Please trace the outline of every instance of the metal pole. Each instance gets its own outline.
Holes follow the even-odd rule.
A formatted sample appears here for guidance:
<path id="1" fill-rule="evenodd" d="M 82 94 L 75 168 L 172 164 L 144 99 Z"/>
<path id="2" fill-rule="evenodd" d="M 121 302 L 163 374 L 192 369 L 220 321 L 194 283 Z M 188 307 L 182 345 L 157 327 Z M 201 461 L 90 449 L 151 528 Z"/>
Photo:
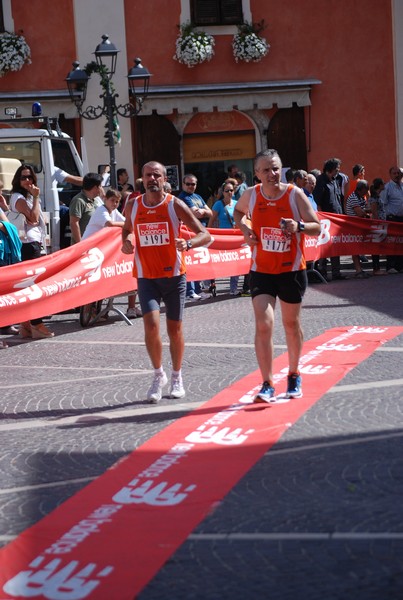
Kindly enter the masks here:
<path id="1" fill-rule="evenodd" d="M 110 160 L 110 184 L 112 188 L 117 189 L 116 164 L 115 152 L 114 129 L 114 125 L 113 121 L 115 112 L 114 108 L 116 107 L 115 98 L 110 89 L 110 85 L 109 81 L 108 81 L 105 93 L 105 100 L 107 113 L 108 139 L 109 150 Z"/>

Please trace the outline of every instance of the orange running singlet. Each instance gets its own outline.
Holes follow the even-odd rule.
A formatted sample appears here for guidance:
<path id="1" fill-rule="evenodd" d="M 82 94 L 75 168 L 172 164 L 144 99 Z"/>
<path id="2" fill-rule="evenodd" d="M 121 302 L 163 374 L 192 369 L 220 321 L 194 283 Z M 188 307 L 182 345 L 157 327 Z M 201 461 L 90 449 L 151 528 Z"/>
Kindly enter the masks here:
<path id="1" fill-rule="evenodd" d="M 167 193 L 160 204 L 151 207 L 144 205 L 144 195 L 135 198 L 132 209 L 131 218 L 135 240 L 134 244 L 135 248 L 133 271 L 134 277 L 151 279 L 178 276 L 186 272 L 183 253 L 176 249 L 174 239 L 179 237 L 180 221 L 177 216 L 174 207 L 174 197 Z"/>
<path id="2" fill-rule="evenodd" d="M 304 256 L 303 233 L 290 234 L 282 230 L 280 224 L 281 218 L 291 218 L 297 221 L 301 218 L 298 209 L 295 196 L 295 187 L 290 184 L 279 199 L 271 200 L 264 196 L 261 184 L 257 184 L 252 193 L 249 206 L 251 216 L 252 228 L 259 240 L 259 245 L 251 246 L 252 254 L 251 270 L 263 273 L 274 274 L 301 270 L 307 268 Z"/>

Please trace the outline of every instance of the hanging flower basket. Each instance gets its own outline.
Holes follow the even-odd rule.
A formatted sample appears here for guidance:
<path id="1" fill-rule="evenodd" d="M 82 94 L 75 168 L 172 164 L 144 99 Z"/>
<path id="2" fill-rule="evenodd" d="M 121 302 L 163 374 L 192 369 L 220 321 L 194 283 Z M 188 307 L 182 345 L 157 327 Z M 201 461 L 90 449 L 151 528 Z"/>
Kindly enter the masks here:
<path id="1" fill-rule="evenodd" d="M 214 37 L 202 31 L 195 31 L 190 23 L 180 25 L 180 33 L 176 40 L 176 50 L 173 58 L 181 63 L 191 68 L 198 64 L 202 63 L 206 61 L 210 61 L 214 54 L 214 48 L 215 42 Z"/>
<path id="2" fill-rule="evenodd" d="M 25 64 L 31 64 L 31 51 L 25 39 L 22 35 L 15 33 L 5 32 L 0 34 L 0 77 L 11 71 L 20 71 Z"/>
<path id="3" fill-rule="evenodd" d="M 251 23 L 245 22 L 238 26 L 238 32 L 234 35 L 232 43 L 233 53 L 236 62 L 242 61 L 249 62 L 258 62 L 269 53 L 270 46 L 266 40 L 258 34 L 265 28 L 263 19 L 260 23 Z"/>

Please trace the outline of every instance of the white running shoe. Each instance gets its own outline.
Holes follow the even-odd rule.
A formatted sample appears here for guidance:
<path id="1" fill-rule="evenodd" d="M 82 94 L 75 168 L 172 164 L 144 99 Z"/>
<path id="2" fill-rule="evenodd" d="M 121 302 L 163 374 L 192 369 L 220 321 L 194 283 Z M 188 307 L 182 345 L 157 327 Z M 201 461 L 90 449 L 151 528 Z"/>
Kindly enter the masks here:
<path id="1" fill-rule="evenodd" d="M 195 300 L 199 300 L 201 298 L 200 295 L 199 295 L 194 292 L 192 292 L 185 297 L 188 299 Z"/>
<path id="2" fill-rule="evenodd" d="M 151 385 L 147 393 L 147 398 L 150 403 L 156 403 L 160 401 L 162 397 L 162 388 L 166 385 L 168 381 L 166 373 L 162 371 L 162 373 L 155 374 Z"/>
<path id="3" fill-rule="evenodd" d="M 186 393 L 184 388 L 183 385 L 182 379 L 179 377 L 173 377 L 171 378 L 171 382 L 170 397 L 178 399 L 184 397 Z"/>
<path id="4" fill-rule="evenodd" d="M 136 307 L 131 307 L 127 309 L 126 316 L 128 319 L 142 317 L 142 312 L 140 308 Z"/>

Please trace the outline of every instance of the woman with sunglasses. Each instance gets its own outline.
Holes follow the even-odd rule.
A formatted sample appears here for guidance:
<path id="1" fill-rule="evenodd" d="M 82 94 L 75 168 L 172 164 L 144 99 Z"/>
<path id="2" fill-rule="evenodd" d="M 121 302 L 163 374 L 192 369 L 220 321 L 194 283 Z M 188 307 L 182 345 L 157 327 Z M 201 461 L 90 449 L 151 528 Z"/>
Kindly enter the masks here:
<path id="1" fill-rule="evenodd" d="M 22 164 L 17 170 L 13 178 L 12 183 L 10 206 L 11 213 L 19 213 L 25 218 L 24 229 L 24 234 L 22 240 L 21 257 L 23 261 L 40 258 L 42 249 L 45 245 L 46 228 L 41 208 L 40 190 L 37 184 L 37 178 L 33 168 L 31 165 Z M 24 338 L 32 338 L 36 339 L 53 337 L 54 333 L 47 328 L 41 319 L 36 319 L 31 321 L 27 321 L 20 324 L 19 331 L 20 336 Z"/>

